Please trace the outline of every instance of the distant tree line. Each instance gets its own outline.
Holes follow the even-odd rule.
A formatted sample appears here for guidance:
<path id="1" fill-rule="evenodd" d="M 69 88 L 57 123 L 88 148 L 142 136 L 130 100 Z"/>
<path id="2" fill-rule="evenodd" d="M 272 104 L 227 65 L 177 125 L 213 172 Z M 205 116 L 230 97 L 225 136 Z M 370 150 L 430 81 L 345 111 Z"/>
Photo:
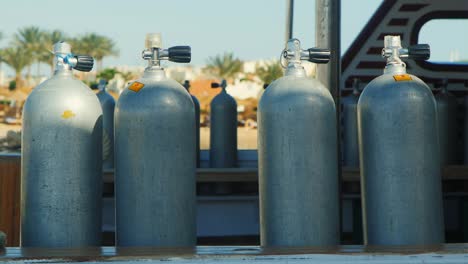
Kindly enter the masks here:
<path id="1" fill-rule="evenodd" d="M 207 65 L 204 69 L 204 72 L 216 78 L 225 79 L 229 82 L 229 81 L 234 79 L 238 77 L 240 73 L 244 71 L 243 63 L 240 59 L 235 57 L 233 53 L 229 52 L 225 52 L 225 53 L 217 55 L 213 57 L 209 57 L 207 61 Z M 254 75 L 264 84 L 269 84 L 275 80 L 283 76 L 283 70 L 279 62 L 280 61 L 274 61 L 261 65 L 256 65 L 256 67 Z M 249 80 L 248 75 L 245 79 Z"/>
<path id="2" fill-rule="evenodd" d="M 48 64 L 52 71 L 53 67 L 54 57 L 51 53 L 54 44 L 60 41 L 68 41 L 72 46 L 72 52 L 76 54 L 85 54 L 93 56 L 96 61 L 96 68 L 99 73 L 102 67 L 102 61 L 104 57 L 113 56 L 118 56 L 119 52 L 114 41 L 108 37 L 93 33 L 87 33 L 72 39 L 62 31 L 58 30 L 47 31 L 35 26 L 29 26 L 18 30 L 13 36 L 9 44 L 6 48 L 0 49 L 0 66 L 3 61 L 15 71 L 15 80 L 16 86 L 21 86 L 22 82 L 22 71 L 27 68 L 26 78 L 30 78 L 31 74 L 31 68 L 33 64 L 37 64 L 37 72 L 39 75 L 40 67 L 40 63 Z M 0 32 L 0 39 L 4 37 Z"/>
<path id="3" fill-rule="evenodd" d="M 129 79 L 135 76 L 131 73 L 127 73 L 119 72 L 114 69 L 105 69 L 101 74 L 103 58 L 111 56 L 118 56 L 119 52 L 114 41 L 108 37 L 100 35 L 96 33 L 87 33 L 77 37 L 71 38 L 62 31 L 58 30 L 47 31 L 35 26 L 30 26 L 19 29 L 14 35 L 6 48 L 0 49 L 0 71 L 2 62 L 11 67 L 15 72 L 15 86 L 21 86 L 23 80 L 22 75 L 23 70 L 27 68 L 26 75 L 27 80 L 31 77 L 31 68 L 34 63 L 37 67 L 37 74 L 39 75 L 41 63 L 47 64 L 53 70 L 54 57 L 51 53 L 54 44 L 60 41 L 68 41 L 72 46 L 72 52 L 76 54 L 85 54 L 93 56 L 96 61 L 97 77 L 110 80 L 118 73 L 125 79 Z M 231 81 L 239 77 L 243 70 L 244 63 L 240 59 L 235 57 L 233 53 L 227 52 L 208 58 L 204 72 L 216 78 L 225 79 Z M 264 84 L 268 84 L 282 76 L 283 71 L 278 61 L 274 61 L 269 63 L 261 65 L 257 65 L 254 75 Z M 0 40 L 4 37 L 0 31 Z M 244 79 L 252 79 L 248 77 Z"/>

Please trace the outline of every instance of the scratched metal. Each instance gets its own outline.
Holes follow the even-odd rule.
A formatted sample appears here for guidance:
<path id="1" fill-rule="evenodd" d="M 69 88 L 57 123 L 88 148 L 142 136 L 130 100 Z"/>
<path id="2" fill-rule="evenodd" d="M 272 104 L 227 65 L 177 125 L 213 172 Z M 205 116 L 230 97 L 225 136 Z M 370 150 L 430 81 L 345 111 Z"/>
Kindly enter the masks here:
<path id="1" fill-rule="evenodd" d="M 328 89 L 315 79 L 307 78 L 302 67 L 286 73 L 285 77 L 279 79 L 270 84 L 263 94 L 259 103 L 258 112 L 259 128 L 258 132 L 259 148 L 259 179 L 261 242 L 262 246 L 294 246 L 298 247 L 311 246 L 331 246 L 339 244 L 339 206 L 338 195 L 336 118 L 335 105 Z"/>
<path id="2" fill-rule="evenodd" d="M 103 112 L 103 169 L 114 169 L 114 118 L 115 100 L 106 90 L 104 86 L 100 91 L 96 94 L 100 102 Z"/>
<path id="3" fill-rule="evenodd" d="M 435 96 L 437 108 L 438 116 L 438 127 L 440 148 L 440 152 L 441 166 L 446 167 L 444 166 L 452 164 L 457 164 L 457 146 L 458 142 L 457 113 L 457 104 L 456 97 L 449 92 L 448 91 L 446 86 L 443 86 L 440 92 Z"/>
<path id="4" fill-rule="evenodd" d="M 222 87 L 220 93 L 212 99 L 210 106 L 210 168 L 230 168 L 237 167 L 237 104 L 234 98 L 227 93 L 224 86 Z"/>
<path id="5" fill-rule="evenodd" d="M 416 76 L 409 75 L 412 80 L 396 81 L 391 71 L 375 79 L 368 84 L 361 95 L 358 105 L 358 119 L 363 201 L 363 220 L 369 245 L 428 245 L 444 243 L 444 225 L 442 207 L 441 175 L 439 153 L 436 104 L 430 88 Z"/>
<path id="6" fill-rule="evenodd" d="M 74 78 L 71 69 L 56 71 L 53 77 L 35 88 L 26 100 L 23 113 L 22 159 L 21 202 L 21 245 L 28 247 L 65 247 L 96 246 L 100 245 L 101 237 L 102 161 L 102 111 L 98 100 L 93 92 L 82 82 Z"/>
<path id="7" fill-rule="evenodd" d="M 195 113 L 194 104 L 188 92 L 177 82 L 166 77 L 163 68 L 146 68 L 142 78 L 136 81 L 144 85 L 137 93 L 127 88 L 122 93 L 117 103 L 115 113 L 115 184 L 116 206 L 116 243 L 120 246 L 194 246 L 196 242 L 196 197 L 195 193 L 196 173 L 196 164 Z"/>

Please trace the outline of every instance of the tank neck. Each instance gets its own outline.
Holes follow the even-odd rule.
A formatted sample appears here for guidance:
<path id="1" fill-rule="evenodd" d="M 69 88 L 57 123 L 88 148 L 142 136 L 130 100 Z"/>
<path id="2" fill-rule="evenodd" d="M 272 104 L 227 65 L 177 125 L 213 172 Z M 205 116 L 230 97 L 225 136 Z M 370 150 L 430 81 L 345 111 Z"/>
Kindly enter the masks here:
<path id="1" fill-rule="evenodd" d="M 352 94 L 355 96 L 359 96 L 360 92 L 358 88 L 356 87 L 354 87 L 353 90 Z"/>
<path id="2" fill-rule="evenodd" d="M 143 76 L 143 78 L 149 78 L 159 80 L 166 79 L 166 74 L 163 68 L 159 67 L 149 67 L 145 69 Z"/>
<path id="3" fill-rule="evenodd" d="M 402 64 L 398 63 L 393 63 L 387 64 L 384 70 L 384 74 L 405 74 L 407 73 L 406 68 L 406 64 L 402 62 L 400 63 Z"/>
<path id="4" fill-rule="evenodd" d="M 64 62 L 63 57 L 56 56 L 54 60 L 55 67 L 54 70 L 54 75 L 71 75 L 72 73 L 72 69 L 70 65 Z"/>
<path id="5" fill-rule="evenodd" d="M 291 64 L 286 68 L 285 75 L 286 76 L 302 77 L 306 77 L 306 73 L 305 70 L 303 66 L 299 64 L 300 65 L 295 64 Z"/>

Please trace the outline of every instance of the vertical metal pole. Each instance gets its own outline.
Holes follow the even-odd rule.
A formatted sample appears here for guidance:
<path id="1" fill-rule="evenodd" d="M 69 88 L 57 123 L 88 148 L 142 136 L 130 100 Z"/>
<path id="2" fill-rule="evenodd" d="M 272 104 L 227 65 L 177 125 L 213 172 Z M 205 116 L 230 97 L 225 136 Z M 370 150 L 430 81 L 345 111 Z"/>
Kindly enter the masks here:
<path id="1" fill-rule="evenodd" d="M 286 27 L 285 38 L 285 42 L 286 44 L 289 39 L 292 39 L 293 35 L 293 26 L 294 8 L 294 0 L 285 0 L 287 1 L 287 5 L 286 12 L 287 10 L 286 19 Z"/>
<path id="2" fill-rule="evenodd" d="M 341 5 L 341 0 L 316 0 L 316 46 L 322 48 L 329 48 L 331 51 L 331 58 L 328 64 L 317 64 L 317 79 L 325 85 L 330 91 L 335 101 L 336 107 L 337 135 L 337 153 L 338 174 L 340 186 L 339 190 L 340 202 L 340 231 L 342 221 L 341 210 L 342 206 L 341 191 L 341 146 L 340 103 L 340 86 L 341 64 L 341 51 L 340 47 L 341 33 L 340 21 Z"/>

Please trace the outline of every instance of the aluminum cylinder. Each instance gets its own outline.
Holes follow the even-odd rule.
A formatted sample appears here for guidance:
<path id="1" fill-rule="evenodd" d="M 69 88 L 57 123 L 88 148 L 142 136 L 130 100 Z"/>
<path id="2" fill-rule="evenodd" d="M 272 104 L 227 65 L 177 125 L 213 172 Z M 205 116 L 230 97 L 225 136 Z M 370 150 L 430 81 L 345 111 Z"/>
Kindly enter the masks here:
<path id="1" fill-rule="evenodd" d="M 153 68 L 146 69 L 143 77 L 132 83 L 123 91 L 116 105 L 115 116 L 115 179 L 116 209 L 116 246 L 190 247 L 196 245 L 196 170 L 195 166 L 196 150 L 195 133 L 187 133 L 195 130 L 195 109 L 193 101 L 185 88 L 175 81 L 166 77 L 163 69 Z"/>
<path id="2" fill-rule="evenodd" d="M 100 246 L 101 239 L 102 183 L 102 111 L 98 100 L 90 88 L 73 78 L 71 69 L 58 73 L 34 89 L 27 99 L 23 111 L 23 120 L 21 182 L 21 246 L 26 247 L 77 247 Z"/>
<path id="3" fill-rule="evenodd" d="M 342 165 L 346 167 L 359 168 L 359 148 L 358 143 L 357 120 L 357 105 L 359 98 L 359 92 L 355 90 L 353 93 L 347 96 L 343 97 L 341 101 L 342 111 L 342 140 L 343 144 L 342 153 Z"/>
<path id="4" fill-rule="evenodd" d="M 436 104 L 430 88 L 416 76 L 402 73 L 392 74 L 391 72 L 378 77 L 369 83 L 361 95 L 358 104 L 358 129 L 360 152 L 363 215 L 365 243 L 369 245 L 432 245 L 444 242 L 444 225 L 442 207 L 442 199 Z"/>
<path id="5" fill-rule="evenodd" d="M 102 108 L 103 114 L 103 169 L 114 169 L 114 117 L 115 101 L 113 97 L 103 88 L 96 94 L 100 102 Z"/>
<path id="6" fill-rule="evenodd" d="M 198 99 L 193 95 L 191 95 L 192 100 L 194 104 L 195 110 L 195 127 L 196 133 L 195 131 L 196 139 L 196 167 L 199 168 L 200 166 L 200 120 L 200 105 Z"/>
<path id="7" fill-rule="evenodd" d="M 445 86 L 435 97 L 437 105 L 438 119 L 438 128 L 440 148 L 440 154 L 441 166 L 445 166 L 450 165 L 457 164 L 457 141 L 458 137 L 457 132 L 457 103 L 456 99 L 454 95 L 447 91 Z"/>
<path id="8" fill-rule="evenodd" d="M 215 168 L 230 168 L 237 167 L 237 105 L 235 99 L 227 93 L 223 87 L 217 96 L 215 96 L 210 105 L 211 110 L 210 115 L 210 167 Z"/>
<path id="9" fill-rule="evenodd" d="M 195 127 L 196 145 L 196 165 L 198 169 L 200 166 L 200 105 L 198 100 L 194 95 L 190 94 L 191 97 L 194 104 L 195 110 L 195 121 L 196 129 Z M 190 93 L 189 89 L 190 87 L 190 82 L 186 80 L 184 83 L 184 88 Z"/>
<path id="10" fill-rule="evenodd" d="M 333 246 L 339 244 L 339 203 L 338 196 L 336 118 L 335 105 L 328 89 L 317 80 L 292 75 L 283 77 L 270 84 L 261 97 L 258 109 L 258 128 L 259 180 L 260 210 L 260 225 L 261 245 L 269 247 L 284 247 Z"/>

